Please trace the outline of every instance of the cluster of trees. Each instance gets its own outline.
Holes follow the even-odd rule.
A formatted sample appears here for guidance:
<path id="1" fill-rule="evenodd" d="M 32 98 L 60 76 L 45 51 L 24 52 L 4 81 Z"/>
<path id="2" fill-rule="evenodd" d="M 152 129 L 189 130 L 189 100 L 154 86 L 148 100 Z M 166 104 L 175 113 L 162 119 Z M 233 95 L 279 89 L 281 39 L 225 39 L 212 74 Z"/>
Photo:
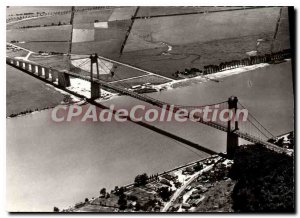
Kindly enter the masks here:
<path id="1" fill-rule="evenodd" d="M 292 131 L 287 137 L 289 141 L 289 143 L 284 143 L 284 137 L 282 137 L 277 140 L 272 138 L 267 141 L 269 142 L 275 144 L 280 147 L 285 147 L 290 149 L 294 149 L 294 144 L 295 140 L 294 138 L 294 134 Z"/>
<path id="2" fill-rule="evenodd" d="M 276 153 L 263 147 L 262 145 L 257 144 L 255 145 L 241 146 L 237 151 L 234 159 L 234 163 L 228 175 L 233 179 L 237 181 L 232 194 L 233 204 L 233 209 L 237 212 L 295 212 L 295 194 L 294 171 L 294 161 L 293 157 L 283 154 Z"/>
<path id="3" fill-rule="evenodd" d="M 203 164 L 199 163 L 198 161 L 197 164 L 193 167 L 194 169 L 194 171 L 199 171 L 203 169 Z"/>
<path id="4" fill-rule="evenodd" d="M 169 201 L 171 196 L 173 192 L 171 191 L 169 187 L 163 186 L 165 187 L 160 187 L 157 192 L 158 192 L 159 196 L 163 199 L 162 200 L 166 202 Z"/>
<path id="5" fill-rule="evenodd" d="M 138 187 L 141 186 L 145 186 L 147 184 L 148 180 L 149 179 L 147 174 L 145 172 L 144 174 L 138 175 L 135 177 L 134 182 L 134 186 Z"/>
<path id="6" fill-rule="evenodd" d="M 37 52 L 40 54 L 46 53 L 50 55 L 62 55 L 65 53 L 59 52 L 50 52 L 42 51 Z"/>
<path id="7" fill-rule="evenodd" d="M 33 109 L 29 109 L 22 111 L 18 113 L 13 113 L 8 116 L 8 117 L 12 118 L 20 115 L 23 115 L 34 112 L 35 111 L 40 111 L 52 108 L 53 107 L 44 107 L 46 108 L 37 109 L 39 108 Z"/>
<path id="8" fill-rule="evenodd" d="M 138 175 L 136 176 L 134 180 L 134 186 L 138 187 L 140 186 L 144 186 L 149 182 L 153 181 L 157 181 L 158 179 L 158 174 L 148 176 L 146 173 L 142 173 L 144 174 Z"/>
<path id="9" fill-rule="evenodd" d="M 67 23 L 59 21 L 57 24 L 55 23 L 40 25 L 30 25 L 19 27 L 19 29 L 35 28 L 41 27 L 56 26 L 67 25 Z"/>
<path id="10" fill-rule="evenodd" d="M 198 72 L 204 75 L 205 75 L 218 72 L 225 70 L 232 69 L 243 66 L 247 66 L 262 63 L 267 63 L 285 59 L 291 57 L 291 51 L 288 49 L 269 54 L 254 56 L 240 60 L 234 60 L 226 62 L 223 62 L 218 65 L 208 65 L 204 66 L 203 70 L 195 68 L 187 69 L 186 69 L 182 72 L 176 71 L 173 75 L 173 76 L 178 77 L 180 74 L 185 75 L 193 75 Z"/>

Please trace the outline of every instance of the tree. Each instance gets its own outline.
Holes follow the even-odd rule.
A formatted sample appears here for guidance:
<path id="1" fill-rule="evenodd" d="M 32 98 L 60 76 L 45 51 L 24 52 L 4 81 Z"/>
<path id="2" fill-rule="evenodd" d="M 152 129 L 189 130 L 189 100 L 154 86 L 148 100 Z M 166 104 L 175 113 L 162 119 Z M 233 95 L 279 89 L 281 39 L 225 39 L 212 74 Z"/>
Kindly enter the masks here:
<path id="1" fill-rule="evenodd" d="M 294 212 L 295 208 L 294 204 L 295 202 L 294 196 L 295 192 L 294 175 L 294 163 L 293 158 L 284 154 L 279 154 L 265 148 L 261 145 L 256 145 L 242 146 L 237 150 L 232 167 L 229 174 L 231 178 L 237 181 L 232 193 L 233 209 L 237 212 Z"/>
<path id="2" fill-rule="evenodd" d="M 118 191 L 115 191 L 115 195 L 119 196 L 124 195 L 125 189 L 124 187 L 121 187 L 116 190 Z"/>
<path id="3" fill-rule="evenodd" d="M 135 211 L 137 211 L 141 210 L 141 206 L 139 202 L 137 202 L 135 206 Z"/>
<path id="4" fill-rule="evenodd" d="M 119 197 L 118 201 L 119 209 L 121 210 L 125 210 L 127 208 L 127 204 L 126 195 L 125 194 L 121 194 Z"/>
<path id="5" fill-rule="evenodd" d="M 59 212 L 59 208 L 58 207 L 54 207 L 53 211 L 55 212 Z"/>
<path id="6" fill-rule="evenodd" d="M 106 194 L 106 188 L 102 188 L 100 191 L 100 195 L 103 196 L 107 195 Z"/>
<path id="7" fill-rule="evenodd" d="M 283 137 L 279 139 L 278 139 L 276 143 L 276 145 L 280 146 L 278 147 L 283 147 L 284 142 L 284 138 Z"/>
<path id="8" fill-rule="evenodd" d="M 289 147 L 287 148 L 294 149 L 294 142 L 295 144 L 294 139 L 294 132 L 290 132 L 290 133 L 287 137 L 290 141 Z"/>
<path id="9" fill-rule="evenodd" d="M 267 140 L 269 142 L 275 144 L 276 140 L 277 139 L 271 138 Z"/>
<path id="10" fill-rule="evenodd" d="M 148 178 L 147 174 L 145 172 L 144 174 L 138 175 L 135 177 L 134 184 L 136 187 L 143 186 L 147 184 Z"/>
<path id="11" fill-rule="evenodd" d="M 198 162 L 197 163 L 194 167 L 193 167 L 195 171 L 199 171 L 203 169 L 203 165 Z"/>
<path id="12" fill-rule="evenodd" d="M 158 193 L 160 197 L 161 197 L 163 201 L 167 201 L 169 200 L 172 193 L 172 191 L 167 187 L 162 187 L 158 189 Z"/>

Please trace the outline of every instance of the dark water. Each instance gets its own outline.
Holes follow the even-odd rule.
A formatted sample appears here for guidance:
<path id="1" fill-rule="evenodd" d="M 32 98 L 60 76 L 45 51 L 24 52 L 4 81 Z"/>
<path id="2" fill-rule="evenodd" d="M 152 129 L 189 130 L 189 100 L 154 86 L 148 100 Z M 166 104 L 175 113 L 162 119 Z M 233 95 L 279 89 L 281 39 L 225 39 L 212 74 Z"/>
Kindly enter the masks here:
<path id="1" fill-rule="evenodd" d="M 71 123 L 55 124 L 50 121 L 50 111 L 43 112 L 7 120 L 7 204 L 9 210 L 43 211 L 52 210 L 53 206 L 64 207 L 83 200 L 87 197 L 97 196 L 102 186 L 110 189 L 117 185 L 122 185 L 133 181 L 135 175 L 144 172 L 149 174 L 163 171 L 176 166 L 207 156 L 203 153 L 190 148 L 186 148 L 175 141 L 129 122 L 123 123 Z M 261 123 L 276 135 L 293 130 L 293 100 L 292 77 L 290 61 L 279 65 L 274 65 L 253 71 L 224 78 L 221 83 L 211 82 L 204 83 L 160 93 L 151 94 L 152 96 L 174 104 L 189 105 L 201 105 L 224 101 L 231 95 L 236 95 L 239 99 Z M 225 151 L 225 134 L 209 127 L 198 124 L 188 123 L 156 123 L 155 125 L 216 151 Z M 112 103 L 120 107 L 130 107 L 140 101 L 127 97 L 121 97 L 105 103 L 108 105 Z"/>

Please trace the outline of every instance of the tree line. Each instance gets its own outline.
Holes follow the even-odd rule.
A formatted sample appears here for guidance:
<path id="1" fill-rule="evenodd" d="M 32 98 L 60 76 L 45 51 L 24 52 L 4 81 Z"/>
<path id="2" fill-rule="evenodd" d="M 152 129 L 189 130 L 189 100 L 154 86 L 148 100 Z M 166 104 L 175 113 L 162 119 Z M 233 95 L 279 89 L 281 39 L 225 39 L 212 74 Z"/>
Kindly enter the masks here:
<path id="1" fill-rule="evenodd" d="M 207 65 L 203 67 L 203 69 L 192 68 L 190 69 L 184 69 L 186 70 L 182 72 L 176 71 L 173 76 L 178 77 L 180 73 L 181 74 L 185 75 L 189 75 L 197 73 L 197 72 L 201 74 L 206 75 L 226 70 L 233 69 L 240 67 L 253 65 L 263 63 L 275 63 L 282 60 L 286 59 L 291 58 L 291 53 L 290 49 L 286 49 L 286 50 L 279 51 L 274 53 L 270 53 L 262 55 L 253 56 L 239 60 L 235 60 L 224 62 L 222 62 L 218 65 Z"/>

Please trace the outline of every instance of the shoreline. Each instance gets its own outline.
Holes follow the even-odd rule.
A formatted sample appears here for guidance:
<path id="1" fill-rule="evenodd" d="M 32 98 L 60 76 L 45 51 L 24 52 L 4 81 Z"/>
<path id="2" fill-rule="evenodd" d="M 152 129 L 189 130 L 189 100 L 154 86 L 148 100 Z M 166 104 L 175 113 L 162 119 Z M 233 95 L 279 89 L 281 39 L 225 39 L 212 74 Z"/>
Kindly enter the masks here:
<path id="1" fill-rule="evenodd" d="M 196 84 L 198 84 L 214 80 L 225 78 L 243 73 L 270 66 L 272 64 L 266 63 L 261 63 L 254 65 L 246 66 L 233 69 L 226 70 L 219 72 L 203 76 L 196 76 L 196 77 L 173 81 L 164 84 L 158 85 L 153 85 L 153 88 L 165 91 L 173 90 L 174 89 L 187 87 Z M 81 80 L 77 78 L 71 78 L 71 82 L 75 83 L 74 86 L 68 87 L 68 90 L 76 92 L 80 95 L 84 96 L 89 99 L 90 95 L 90 85 L 87 81 Z M 121 97 L 124 95 L 120 95 L 101 89 L 101 93 L 105 95 L 101 98 L 94 100 L 98 103 L 100 103 L 112 100 L 115 98 Z M 61 94 L 70 96 L 72 102 L 67 104 L 75 104 L 85 100 L 80 98 L 54 86 L 46 83 L 45 85 L 53 88 Z M 55 106 L 43 108 L 29 112 L 24 113 L 20 112 L 18 115 L 14 116 L 8 115 L 10 116 L 5 117 L 9 119 L 20 117 L 50 109 L 52 109 L 61 104 L 61 103 Z M 285 61 L 290 61 L 290 59 L 285 59 Z"/>
<path id="2" fill-rule="evenodd" d="M 219 72 L 210 74 L 203 76 L 197 76 L 195 77 L 178 80 L 163 84 L 154 86 L 156 88 L 160 89 L 173 90 L 173 89 L 186 87 L 195 84 L 197 84 L 210 81 L 211 80 L 225 78 L 231 76 L 240 74 L 246 72 L 252 71 L 261 68 L 270 66 L 272 64 L 265 63 L 262 63 L 258 64 L 247 66 L 226 70 Z M 284 61 L 290 61 L 290 59 L 288 59 Z"/>
<path id="3" fill-rule="evenodd" d="M 190 162 L 181 165 L 166 171 L 160 173 L 154 174 L 152 175 L 155 175 L 159 177 L 162 176 L 172 173 L 177 174 L 175 173 L 179 173 L 177 171 L 193 166 L 197 164 L 198 163 L 205 164 L 203 163 L 209 160 L 213 160 L 218 158 L 222 158 L 222 155 L 216 154 L 213 155 L 208 156 L 210 157 L 205 157 L 205 158 Z M 131 183 L 119 186 L 120 188 L 122 187 L 126 189 L 134 188 L 134 182 Z M 63 208 L 62 211 L 65 212 L 72 212 L 76 204 L 76 203 L 72 206 L 68 206 L 67 208 Z M 97 199 L 99 197 L 91 197 L 91 202 L 93 199 Z M 149 182 L 151 182 L 150 180 Z M 70 211 L 71 209 L 72 211 Z M 74 212 L 76 212 L 75 210 Z"/>

